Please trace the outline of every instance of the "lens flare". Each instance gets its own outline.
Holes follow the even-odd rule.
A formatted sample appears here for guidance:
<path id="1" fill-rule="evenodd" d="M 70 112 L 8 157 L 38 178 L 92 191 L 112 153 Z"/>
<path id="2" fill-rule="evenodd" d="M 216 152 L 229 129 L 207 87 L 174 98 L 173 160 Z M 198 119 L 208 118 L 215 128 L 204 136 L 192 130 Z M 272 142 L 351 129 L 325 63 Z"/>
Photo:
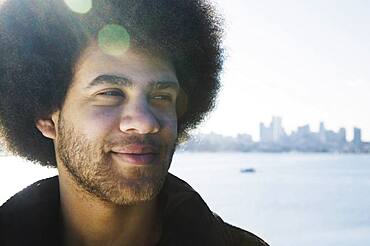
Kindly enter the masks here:
<path id="1" fill-rule="evenodd" d="M 130 46 L 130 36 L 126 29 L 123 27 L 119 25 L 115 24 L 108 24 L 101 29 L 98 34 L 98 44 L 101 50 L 105 53 L 109 55 L 115 56 L 119 56 L 123 54 L 127 51 Z"/>
<path id="2" fill-rule="evenodd" d="M 69 8 L 73 11 L 80 14 L 85 14 L 89 12 L 91 10 L 92 6 L 92 0 L 64 0 L 64 1 Z"/>

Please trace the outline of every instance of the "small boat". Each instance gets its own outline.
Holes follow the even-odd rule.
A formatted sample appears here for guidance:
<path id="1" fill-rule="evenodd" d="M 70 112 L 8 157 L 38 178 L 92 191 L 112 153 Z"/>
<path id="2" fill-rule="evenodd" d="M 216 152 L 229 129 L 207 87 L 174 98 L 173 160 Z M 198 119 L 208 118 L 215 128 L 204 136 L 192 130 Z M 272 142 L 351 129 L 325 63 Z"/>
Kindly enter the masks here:
<path id="1" fill-rule="evenodd" d="M 240 172 L 245 173 L 254 173 L 257 171 L 253 168 L 244 168 L 240 170 Z"/>

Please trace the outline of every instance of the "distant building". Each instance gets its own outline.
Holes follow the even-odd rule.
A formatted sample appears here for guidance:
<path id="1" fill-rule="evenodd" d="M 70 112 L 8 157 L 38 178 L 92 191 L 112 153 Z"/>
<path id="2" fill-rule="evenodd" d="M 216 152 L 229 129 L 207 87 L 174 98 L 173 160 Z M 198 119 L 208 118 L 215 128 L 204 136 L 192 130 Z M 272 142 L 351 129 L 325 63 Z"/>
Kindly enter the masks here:
<path id="1" fill-rule="evenodd" d="M 280 141 L 285 134 L 284 129 L 282 127 L 282 119 L 279 117 L 273 117 L 272 120 L 271 124 L 272 132 L 272 138 L 273 142 L 277 142 Z"/>
<path id="2" fill-rule="evenodd" d="M 299 136 L 303 137 L 311 135 L 310 127 L 309 125 L 306 125 L 298 127 L 296 135 L 297 134 Z"/>
<path id="3" fill-rule="evenodd" d="M 268 127 L 265 126 L 264 123 L 260 123 L 260 140 L 262 143 L 271 142 L 272 142 L 272 130 Z"/>
<path id="4" fill-rule="evenodd" d="M 362 143 L 361 129 L 356 127 L 354 129 L 353 135 L 354 133 L 353 140 L 353 144 L 356 146 L 360 146 Z"/>
<path id="5" fill-rule="evenodd" d="M 319 138 L 321 142 L 322 143 L 326 143 L 327 139 L 325 125 L 324 127 L 324 122 L 320 122 L 319 131 Z"/>
<path id="6" fill-rule="evenodd" d="M 281 117 L 272 117 L 272 120 L 269 127 L 267 127 L 263 124 L 265 123 L 260 123 L 260 141 L 264 143 L 274 142 L 278 142 L 281 141 L 282 138 L 286 136 L 286 134 L 282 126 L 282 121 Z"/>
<path id="7" fill-rule="evenodd" d="M 251 135 L 247 134 L 239 134 L 236 136 L 236 140 L 241 143 L 244 143 L 249 144 L 253 143 L 253 140 Z"/>
<path id="8" fill-rule="evenodd" d="M 346 129 L 344 128 L 340 128 L 338 134 L 339 142 L 341 143 L 345 143 L 346 141 Z"/>

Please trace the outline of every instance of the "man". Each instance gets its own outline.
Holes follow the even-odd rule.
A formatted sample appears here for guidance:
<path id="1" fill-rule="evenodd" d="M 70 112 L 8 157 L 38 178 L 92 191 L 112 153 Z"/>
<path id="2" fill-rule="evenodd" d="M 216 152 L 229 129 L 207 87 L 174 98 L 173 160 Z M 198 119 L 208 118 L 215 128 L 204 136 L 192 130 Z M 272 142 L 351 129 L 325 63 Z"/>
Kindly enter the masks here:
<path id="1" fill-rule="evenodd" d="M 27 0 L 8 0 L 2 7 L 0 15 L 0 92 L 0 116 L 3 137 L 9 150 L 32 161 L 58 168 L 59 176 L 37 182 L 9 199 L 0 209 L 0 245 L 163 245 L 268 245 L 255 235 L 225 223 L 211 211 L 197 193 L 183 181 L 168 173 L 175 146 L 188 130 L 194 127 L 212 107 L 218 87 L 222 58 L 220 21 L 209 4 L 203 1 L 155 0 L 101 0 L 97 1 Z"/>

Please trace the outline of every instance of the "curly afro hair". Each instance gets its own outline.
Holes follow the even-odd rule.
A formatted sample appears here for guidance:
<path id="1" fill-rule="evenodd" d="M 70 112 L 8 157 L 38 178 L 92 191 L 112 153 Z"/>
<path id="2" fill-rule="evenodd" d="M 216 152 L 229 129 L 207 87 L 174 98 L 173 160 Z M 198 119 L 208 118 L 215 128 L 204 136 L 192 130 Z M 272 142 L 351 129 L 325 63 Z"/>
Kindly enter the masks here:
<path id="1" fill-rule="evenodd" d="M 83 49 L 87 47 L 89 41 L 96 40 L 99 30 L 108 24 L 117 24 L 125 27 L 135 47 L 165 54 L 174 65 L 183 92 L 177 104 L 178 122 L 178 136 L 186 136 L 188 131 L 196 126 L 214 106 L 215 98 L 219 89 L 219 77 L 223 60 L 223 51 L 221 46 L 222 22 L 212 6 L 204 0 L 99 0 L 93 1 L 92 7 L 88 13 L 82 14 L 72 12 L 63 0 L 8 0 L 1 6 L 0 13 L 0 114 L 1 134 L 8 150 L 17 155 L 46 166 L 56 166 L 54 146 L 52 140 L 44 137 L 35 126 L 36 119 L 48 117 L 51 113 L 61 108 L 73 75 L 74 66 Z"/>

